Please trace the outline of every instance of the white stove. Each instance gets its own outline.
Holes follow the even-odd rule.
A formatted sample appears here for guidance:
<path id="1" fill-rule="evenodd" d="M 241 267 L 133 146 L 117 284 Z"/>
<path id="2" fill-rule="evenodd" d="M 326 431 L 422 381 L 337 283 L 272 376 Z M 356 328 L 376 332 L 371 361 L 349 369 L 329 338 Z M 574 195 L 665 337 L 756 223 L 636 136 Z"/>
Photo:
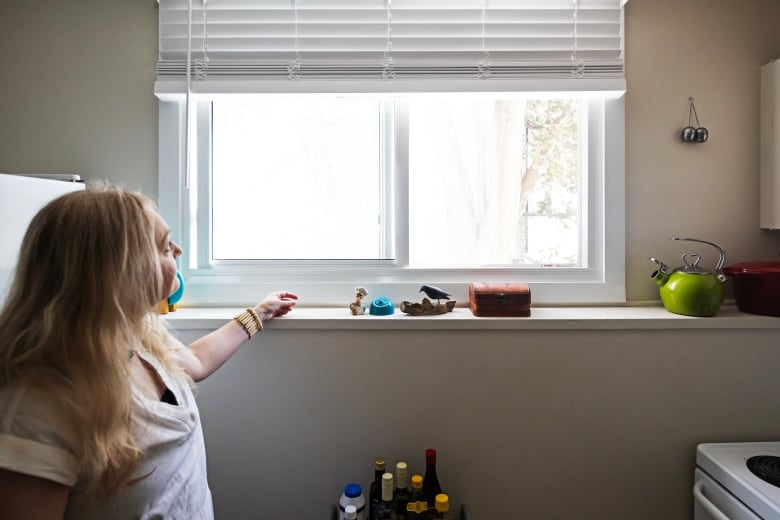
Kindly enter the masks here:
<path id="1" fill-rule="evenodd" d="M 749 443 L 720 443 L 700 444 L 697 448 L 694 493 L 694 520 L 780 520 L 780 442 L 751 442 Z"/>

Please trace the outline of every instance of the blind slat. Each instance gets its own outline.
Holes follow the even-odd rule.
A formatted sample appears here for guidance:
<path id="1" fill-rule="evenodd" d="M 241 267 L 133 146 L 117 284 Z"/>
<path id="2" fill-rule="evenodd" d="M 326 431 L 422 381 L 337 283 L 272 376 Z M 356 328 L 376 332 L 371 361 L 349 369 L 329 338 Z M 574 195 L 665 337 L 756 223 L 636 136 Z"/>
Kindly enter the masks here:
<path id="1" fill-rule="evenodd" d="M 217 10 L 209 2 L 206 14 L 209 24 L 258 23 L 272 23 L 292 24 L 296 18 L 292 9 L 282 10 L 244 9 L 228 10 Z M 310 10 L 298 10 L 298 23 L 302 25 L 333 23 L 385 23 L 387 18 L 386 9 L 359 9 L 344 11 L 314 9 Z M 492 9 L 486 12 L 485 20 L 487 24 L 496 23 L 572 23 L 573 9 Z M 399 11 L 395 8 L 391 10 L 393 24 L 415 24 L 422 23 L 451 24 L 481 22 L 481 9 L 450 9 L 444 17 L 442 11 L 421 9 Z M 611 23 L 620 24 L 621 9 L 585 9 L 579 8 L 577 16 L 578 23 Z M 161 8 L 159 18 L 162 26 L 169 24 L 187 24 L 188 12 L 186 8 L 173 10 Z M 192 12 L 192 24 L 203 24 L 203 10 L 194 8 Z"/>
<path id="2" fill-rule="evenodd" d="M 295 0 L 296 7 L 300 10 L 359 10 L 363 9 L 386 10 L 387 0 Z M 392 0 L 392 10 L 415 10 L 430 9 L 442 11 L 449 11 L 461 9 L 481 9 L 485 0 Z M 207 0 L 208 7 L 218 10 L 250 9 L 255 10 L 290 10 L 292 0 Z M 488 7 L 494 9 L 536 10 L 545 9 L 572 9 L 572 0 L 489 0 Z M 612 9 L 616 6 L 625 3 L 614 0 L 578 0 L 578 7 L 582 9 Z M 189 0 L 160 0 L 160 8 L 168 10 L 187 10 Z M 202 0 L 192 0 L 193 7 L 200 9 L 203 4 Z"/>
<path id="3" fill-rule="evenodd" d="M 223 53 L 239 54 L 244 52 L 262 61 L 262 52 L 285 52 L 290 60 L 293 50 L 287 39 L 269 38 L 260 39 L 220 39 L 210 40 L 208 46 L 209 61 L 218 62 Z M 393 41 L 393 58 L 402 54 L 425 53 L 436 51 L 443 53 L 472 52 L 480 52 L 478 41 L 465 37 L 442 37 L 434 39 L 426 38 L 410 38 Z M 350 54 L 364 50 L 384 51 L 386 42 L 382 39 L 354 37 L 339 42 L 335 44 L 331 38 L 300 38 L 298 49 L 301 54 L 324 52 Z M 492 40 L 492 53 L 500 51 L 516 54 L 517 59 L 522 59 L 528 52 L 566 51 L 564 60 L 571 57 L 571 46 L 569 40 L 552 38 L 497 38 Z M 579 42 L 578 55 L 581 59 L 587 59 L 589 51 L 608 53 L 614 57 L 619 51 L 619 38 L 612 39 L 586 39 Z M 187 42 L 186 38 L 166 41 L 167 51 L 174 59 L 178 55 L 186 53 Z M 194 47 L 193 52 L 201 52 L 202 48 Z M 473 58 L 464 56 L 464 61 L 468 62 Z M 435 56 L 429 54 L 431 60 L 435 60 Z M 348 55 L 341 59 L 349 59 Z"/>
<path id="4" fill-rule="evenodd" d="M 498 38 L 520 38 L 525 39 L 551 37 L 566 39 L 572 46 L 571 25 L 558 23 L 547 24 L 493 24 L 485 30 L 486 45 Z M 386 24 L 321 24 L 298 27 L 298 38 L 327 37 L 336 43 L 356 37 L 372 37 L 386 39 Z M 404 25 L 394 24 L 392 31 L 392 42 L 412 37 L 431 39 L 442 37 L 459 37 L 482 38 L 482 25 L 477 23 L 453 25 L 422 24 Z M 209 40 L 248 38 L 264 39 L 269 38 L 288 38 L 292 47 L 294 42 L 295 28 L 279 24 L 238 24 L 211 26 L 208 31 Z M 620 38 L 620 25 L 595 23 L 581 25 L 578 29 L 578 40 L 585 40 L 590 38 L 611 37 Z M 178 23 L 168 29 L 162 39 L 187 38 L 187 25 Z M 194 25 L 192 29 L 193 39 L 202 38 L 204 34 L 203 25 Z"/>

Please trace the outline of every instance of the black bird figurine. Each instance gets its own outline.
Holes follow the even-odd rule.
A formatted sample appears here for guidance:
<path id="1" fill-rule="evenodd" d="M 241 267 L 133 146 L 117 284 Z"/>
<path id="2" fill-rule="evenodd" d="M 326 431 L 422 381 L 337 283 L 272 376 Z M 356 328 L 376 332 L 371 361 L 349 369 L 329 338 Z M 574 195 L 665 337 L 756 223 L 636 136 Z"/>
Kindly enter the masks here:
<path id="1" fill-rule="evenodd" d="M 424 292 L 429 298 L 437 300 L 437 305 L 441 299 L 450 300 L 451 295 L 447 293 L 439 288 L 431 285 L 422 285 L 418 292 Z"/>

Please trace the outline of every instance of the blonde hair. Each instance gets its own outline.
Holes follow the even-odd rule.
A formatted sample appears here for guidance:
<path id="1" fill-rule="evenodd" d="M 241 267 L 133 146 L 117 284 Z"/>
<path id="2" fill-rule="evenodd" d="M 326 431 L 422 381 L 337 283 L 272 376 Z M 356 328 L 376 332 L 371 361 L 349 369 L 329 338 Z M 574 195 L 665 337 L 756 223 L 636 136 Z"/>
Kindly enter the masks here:
<path id="1" fill-rule="evenodd" d="M 61 405 L 80 438 L 77 448 L 82 471 L 90 485 L 102 495 L 111 495 L 128 482 L 140 455 L 131 427 L 133 405 L 128 358 L 135 349 L 145 348 L 170 367 L 166 356 L 168 333 L 152 311 L 164 297 L 164 283 L 155 231 L 158 219 L 154 203 L 144 195 L 97 183 L 86 190 L 61 196 L 42 208 L 32 221 L 23 240 L 17 268 L 4 306 L 0 314 L 0 385 L 29 384 L 46 390 Z"/>

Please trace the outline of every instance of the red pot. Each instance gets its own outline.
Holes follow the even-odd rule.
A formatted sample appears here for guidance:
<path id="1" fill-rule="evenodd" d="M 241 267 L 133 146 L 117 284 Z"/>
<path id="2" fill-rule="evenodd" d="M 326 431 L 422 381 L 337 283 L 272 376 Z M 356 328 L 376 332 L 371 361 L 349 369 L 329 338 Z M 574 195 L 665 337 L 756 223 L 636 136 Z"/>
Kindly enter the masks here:
<path id="1" fill-rule="evenodd" d="M 780 317 L 780 262 L 751 262 L 739 263 L 722 269 L 724 274 L 732 278 L 734 287 L 734 293 L 737 306 L 743 312 Z"/>

